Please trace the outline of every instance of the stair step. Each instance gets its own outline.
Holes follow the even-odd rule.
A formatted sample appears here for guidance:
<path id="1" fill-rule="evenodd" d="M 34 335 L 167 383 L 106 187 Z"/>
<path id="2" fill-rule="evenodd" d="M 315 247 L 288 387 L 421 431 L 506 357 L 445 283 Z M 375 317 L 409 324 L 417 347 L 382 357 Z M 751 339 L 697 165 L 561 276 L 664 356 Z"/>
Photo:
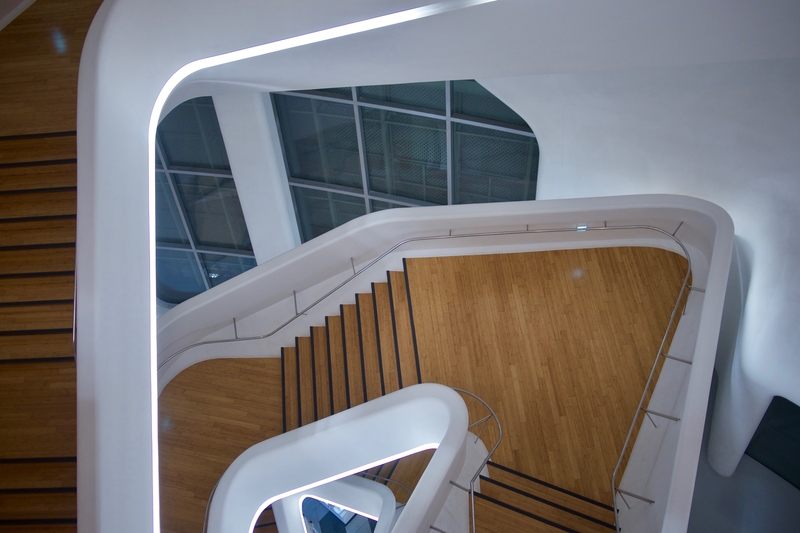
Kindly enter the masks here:
<path id="1" fill-rule="evenodd" d="M 579 513 L 608 524 L 614 524 L 615 518 L 613 508 L 610 506 L 583 496 L 565 490 L 545 482 L 515 471 L 497 463 L 489 462 L 489 469 L 490 479 L 536 497 L 544 499 L 557 505 L 571 509 Z"/>
<path id="2" fill-rule="evenodd" d="M 271 507 L 266 508 L 255 523 L 254 532 L 259 533 L 275 533 L 279 532 L 275 523 L 275 518 Z"/>
<path id="3" fill-rule="evenodd" d="M 333 410 L 334 414 L 342 411 L 350 407 L 349 402 L 349 387 L 345 370 L 345 364 L 342 334 L 342 321 L 340 316 L 326 316 L 327 342 L 328 353 L 330 361 L 330 378 L 333 391 Z"/>
<path id="4" fill-rule="evenodd" d="M 283 421 L 284 433 L 300 427 L 299 410 L 298 370 L 297 367 L 296 348 L 292 347 L 284 347 L 281 352 L 282 366 L 283 400 Z"/>
<path id="5" fill-rule="evenodd" d="M 413 327 L 410 311 L 405 272 L 388 271 L 388 275 L 395 339 L 395 347 L 399 370 L 399 382 L 401 387 L 406 387 L 420 382 L 415 346 Z"/>
<path id="6" fill-rule="evenodd" d="M 378 349 L 374 307 L 372 294 L 366 293 L 356 294 L 356 305 L 359 323 L 361 354 L 364 370 L 364 375 L 366 386 L 367 401 L 383 396 L 384 387 Z"/>
<path id="7" fill-rule="evenodd" d="M 475 517 L 477 533 L 505 533 L 514 532 L 537 533 L 556 533 L 560 531 L 571 531 L 567 528 L 550 525 L 527 515 L 502 502 L 496 501 L 476 492 L 475 503 Z"/>
<path id="8" fill-rule="evenodd" d="M 297 358 L 298 370 L 298 385 L 300 393 L 300 425 L 302 426 L 313 422 L 317 419 L 316 414 L 316 390 L 314 384 L 315 379 L 314 364 L 312 356 L 311 337 L 297 337 L 295 346 Z"/>
<path id="9" fill-rule="evenodd" d="M 20 520 L 24 521 L 33 520 L 71 520 L 77 517 L 76 512 L 77 506 L 75 488 L 69 489 L 50 489 L 52 492 L 5 492 L 0 499 L 0 522 Z"/>
<path id="10" fill-rule="evenodd" d="M 317 416 L 319 420 L 333 414 L 332 407 L 333 398 L 332 397 L 333 393 L 330 381 L 330 368 L 327 345 L 327 331 L 325 327 L 319 326 L 310 327 L 312 343 L 312 350 L 315 372 L 315 383 L 317 407 Z"/>
<path id="11" fill-rule="evenodd" d="M 407 503 L 410 494 L 402 487 L 397 484 L 400 483 L 413 492 L 418 482 L 428 465 L 433 455 L 434 450 L 425 450 L 402 458 L 398 460 L 387 477 L 397 482 L 399 483 L 389 483 L 387 485 L 393 492 L 397 501 L 401 503 Z"/>
<path id="12" fill-rule="evenodd" d="M 400 389 L 394 335 L 394 328 L 392 316 L 392 307 L 388 283 L 372 283 L 373 303 L 375 313 L 376 331 L 385 395 Z"/>
<path id="13" fill-rule="evenodd" d="M 345 356 L 345 365 L 348 383 L 349 407 L 354 407 L 366 402 L 366 383 L 364 379 L 363 364 L 361 353 L 358 316 L 355 304 L 340 305 L 340 314 L 342 318 L 342 339 Z"/>

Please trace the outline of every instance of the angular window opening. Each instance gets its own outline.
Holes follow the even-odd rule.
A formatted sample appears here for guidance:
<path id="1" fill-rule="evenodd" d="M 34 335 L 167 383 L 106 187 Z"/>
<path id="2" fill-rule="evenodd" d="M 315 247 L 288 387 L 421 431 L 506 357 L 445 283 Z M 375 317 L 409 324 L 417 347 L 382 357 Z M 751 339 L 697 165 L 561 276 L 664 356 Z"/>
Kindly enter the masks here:
<path id="1" fill-rule="evenodd" d="M 474 80 L 322 89 L 271 94 L 301 238 L 305 242 L 357 217 L 371 212 L 400 207 L 535 200 L 540 148 L 535 135 L 523 118 Z"/>
<path id="2" fill-rule="evenodd" d="M 256 262 L 229 163 L 212 99 L 207 96 L 181 103 L 159 123 L 156 139 L 156 276 L 158 299 L 169 308 L 256 266 Z"/>

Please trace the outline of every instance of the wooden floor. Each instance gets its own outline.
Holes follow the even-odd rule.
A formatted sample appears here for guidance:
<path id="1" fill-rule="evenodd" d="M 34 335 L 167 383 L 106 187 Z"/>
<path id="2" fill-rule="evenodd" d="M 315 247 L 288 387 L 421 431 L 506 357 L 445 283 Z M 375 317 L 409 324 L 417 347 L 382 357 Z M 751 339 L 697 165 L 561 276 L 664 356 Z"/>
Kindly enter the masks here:
<path id="1" fill-rule="evenodd" d="M 407 260 L 407 270 L 423 381 L 441 383 L 475 392 L 497 411 L 506 435 L 493 460 L 516 470 L 602 502 L 610 503 L 610 477 L 663 335 L 685 272 L 685 260 L 674 253 L 648 248 L 613 248 L 500 255 Z M 483 441 L 489 442 L 495 437 L 491 431 Z"/>
<path id="2" fill-rule="evenodd" d="M 166 386 L 159 399 L 159 432 L 162 532 L 201 532 L 207 501 L 213 487 L 233 460 L 251 445 L 283 433 L 280 358 L 263 359 L 220 359 L 199 363 L 183 371 Z"/>
<path id="3" fill-rule="evenodd" d="M 76 197 L 76 114 L 78 64 L 84 38 L 101 0 L 38 0 L 0 32 L 0 531 L 65 533 L 76 531 L 76 370 L 72 347 L 72 323 Z M 57 49 L 55 39 L 64 44 L 64 49 Z"/>

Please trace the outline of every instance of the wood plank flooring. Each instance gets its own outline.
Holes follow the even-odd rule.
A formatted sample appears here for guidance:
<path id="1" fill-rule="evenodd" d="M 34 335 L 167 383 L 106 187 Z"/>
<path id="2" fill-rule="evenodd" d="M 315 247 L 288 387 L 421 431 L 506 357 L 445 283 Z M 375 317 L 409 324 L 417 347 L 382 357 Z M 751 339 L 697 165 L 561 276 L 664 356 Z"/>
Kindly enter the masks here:
<path id="1" fill-rule="evenodd" d="M 613 248 L 533 253 L 406 260 L 423 381 L 464 388 L 479 395 L 496 410 L 504 426 L 505 438 L 494 457 L 496 462 L 602 502 L 610 503 L 610 477 L 667 323 L 685 271 L 685 260 L 673 253 L 649 248 Z"/>
<path id="2" fill-rule="evenodd" d="M 182 372 L 166 386 L 159 399 L 159 434 L 161 498 L 162 504 L 162 532 L 201 532 L 208 495 L 220 477 L 235 458 L 253 444 L 277 435 L 283 432 L 281 378 L 281 360 L 276 358 L 257 359 L 220 359 L 198 363 Z"/>

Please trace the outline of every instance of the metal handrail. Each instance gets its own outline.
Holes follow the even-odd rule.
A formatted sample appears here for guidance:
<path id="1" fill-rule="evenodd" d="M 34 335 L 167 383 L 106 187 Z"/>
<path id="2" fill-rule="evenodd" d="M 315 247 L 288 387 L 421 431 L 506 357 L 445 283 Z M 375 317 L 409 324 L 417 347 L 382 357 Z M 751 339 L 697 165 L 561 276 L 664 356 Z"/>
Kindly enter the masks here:
<path id="1" fill-rule="evenodd" d="M 374 478 L 382 481 L 394 483 L 398 485 L 406 491 L 410 496 L 413 492 L 407 486 L 400 482 L 393 479 L 382 476 L 376 474 L 372 474 L 368 472 L 362 472 L 362 475 L 366 476 L 370 476 Z"/>
<path id="2" fill-rule="evenodd" d="M 664 353 L 664 348 L 673 326 L 684 295 L 690 287 L 688 282 L 692 272 L 691 257 L 685 245 L 675 236 L 684 223 L 682 221 L 674 232 L 668 235 L 681 247 L 687 260 L 687 270 L 682 285 L 671 313 L 669 321 L 641 396 L 618 459 L 611 478 L 612 497 L 615 508 L 617 493 L 624 493 L 651 504 L 655 501 L 622 490 L 617 487 L 616 480 L 621 465 L 635 428 L 637 419 L 640 411 L 644 410 L 643 405 L 657 368 L 659 359 Z M 615 529 L 618 533 L 621 531 L 617 512 L 615 512 Z M 665 416 L 678 421 L 675 417 Z"/>
<path id="3" fill-rule="evenodd" d="M 476 533 L 475 508 L 475 490 L 474 486 L 476 481 L 498 447 L 503 437 L 503 431 L 499 418 L 487 402 L 472 392 L 463 389 L 452 387 L 454 391 L 467 395 L 479 401 L 489 411 L 489 415 L 469 426 L 470 430 L 474 426 L 482 423 L 483 425 L 479 434 L 476 438 L 475 443 L 480 438 L 486 423 L 490 417 L 494 419 L 499 433 L 496 442 L 481 463 L 476 472 L 471 478 L 468 490 L 451 481 L 452 486 L 468 491 L 470 499 L 470 507 L 471 511 L 470 520 L 472 533 Z M 434 529 L 433 524 L 430 528 Z"/>
<path id="4" fill-rule="evenodd" d="M 346 279 L 302 310 L 295 309 L 295 315 L 290 318 L 273 330 L 261 335 L 242 337 L 237 335 L 233 338 L 208 340 L 196 342 L 180 349 L 173 353 L 157 365 L 158 371 L 175 357 L 189 350 L 200 346 L 233 342 L 262 340 L 271 337 L 322 302 L 400 247 L 410 243 L 426 241 L 467 238 L 535 234 L 562 233 L 626 230 L 643 230 L 654 231 L 674 240 L 683 250 L 686 257 L 690 262 L 688 252 L 683 244 L 671 233 L 658 227 L 638 224 L 632 225 L 609 226 L 604 224 L 604 226 L 582 226 L 563 228 L 531 229 L 527 226 L 524 230 L 518 230 L 483 232 L 478 232 L 429 236 L 411 237 L 398 242 L 356 271 L 353 267 L 354 273 Z"/>

